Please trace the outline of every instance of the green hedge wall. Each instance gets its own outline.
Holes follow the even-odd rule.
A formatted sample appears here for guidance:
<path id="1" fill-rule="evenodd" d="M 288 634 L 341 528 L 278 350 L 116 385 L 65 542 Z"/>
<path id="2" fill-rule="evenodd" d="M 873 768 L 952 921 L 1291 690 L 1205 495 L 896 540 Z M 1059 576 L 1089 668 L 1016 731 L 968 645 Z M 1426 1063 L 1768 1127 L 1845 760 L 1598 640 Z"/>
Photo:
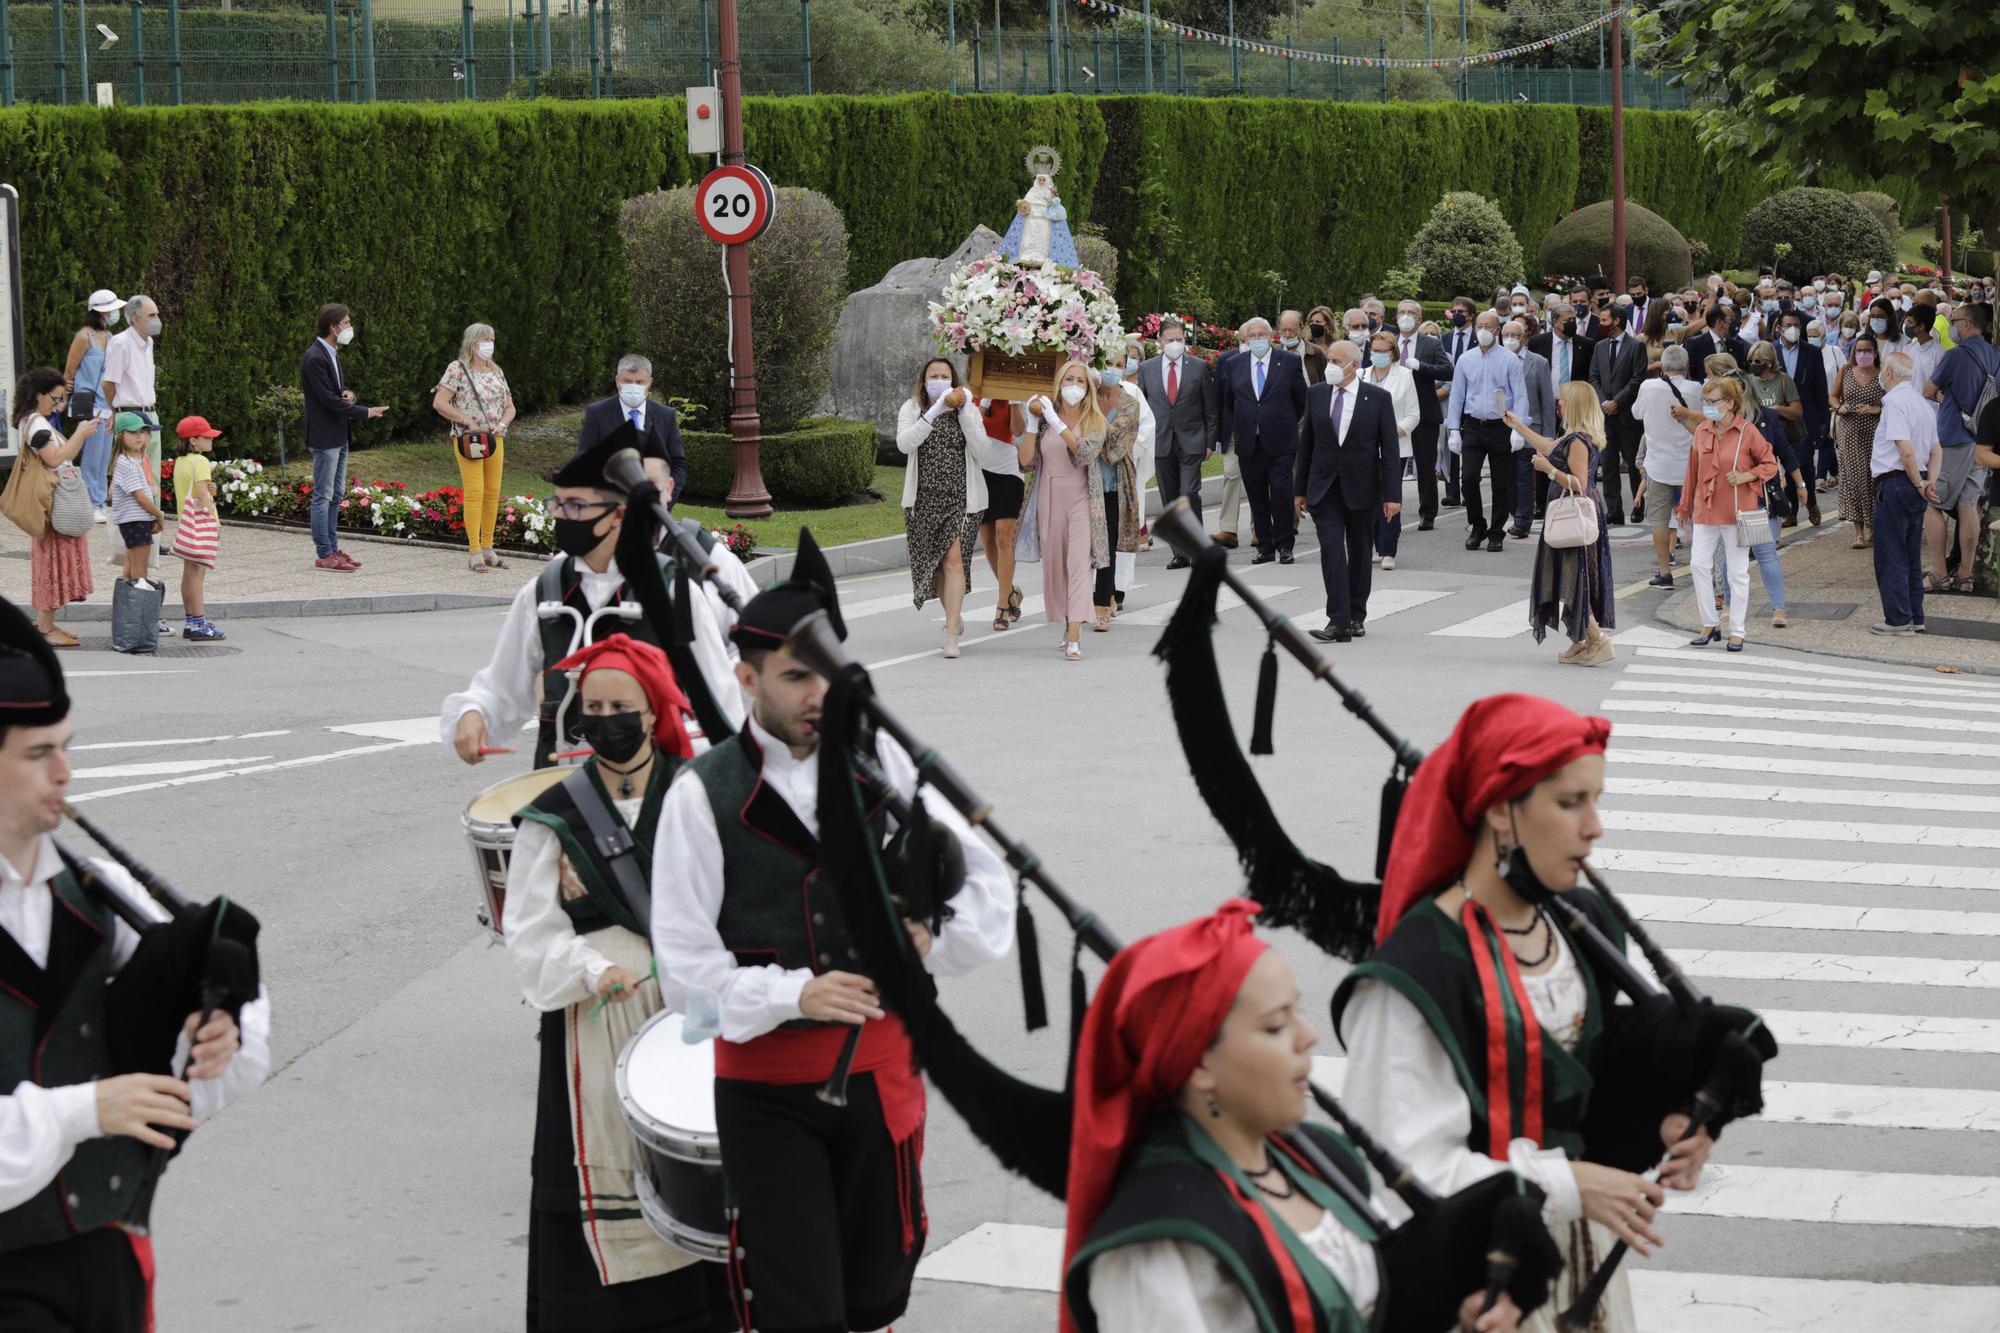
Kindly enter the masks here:
<path id="1" fill-rule="evenodd" d="M 820 508 L 840 504 L 867 490 L 875 476 L 876 427 L 871 423 L 829 417 L 808 419 L 793 431 L 765 437 L 760 448 L 761 475 L 775 500 L 783 507 Z M 734 474 L 733 445 L 727 432 L 683 430 L 682 439 L 689 463 L 688 497 L 706 502 L 726 499 Z"/>
<path id="2" fill-rule="evenodd" d="M 1628 110 L 1626 114 L 1626 196 L 1665 218 L 1691 241 L 1699 240 L 1709 246 L 1708 268 L 1734 266 L 1743 216 L 1756 202 L 1792 182 L 1769 183 L 1761 163 L 1719 162 L 1700 145 L 1696 118 L 1690 113 Z M 1574 205 L 1579 208 L 1609 198 L 1610 115 L 1605 107 L 1570 108 L 1579 125 L 1579 171 Z"/>

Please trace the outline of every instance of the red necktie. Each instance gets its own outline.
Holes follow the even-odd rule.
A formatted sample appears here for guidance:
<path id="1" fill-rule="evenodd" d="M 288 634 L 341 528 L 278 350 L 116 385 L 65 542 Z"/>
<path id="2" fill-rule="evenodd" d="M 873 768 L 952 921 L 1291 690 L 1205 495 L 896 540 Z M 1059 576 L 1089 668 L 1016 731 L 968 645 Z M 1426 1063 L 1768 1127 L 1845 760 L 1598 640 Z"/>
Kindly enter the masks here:
<path id="1" fill-rule="evenodd" d="M 1177 363 L 1169 362 L 1166 395 L 1170 405 L 1175 403 L 1177 399 L 1178 379 Z"/>

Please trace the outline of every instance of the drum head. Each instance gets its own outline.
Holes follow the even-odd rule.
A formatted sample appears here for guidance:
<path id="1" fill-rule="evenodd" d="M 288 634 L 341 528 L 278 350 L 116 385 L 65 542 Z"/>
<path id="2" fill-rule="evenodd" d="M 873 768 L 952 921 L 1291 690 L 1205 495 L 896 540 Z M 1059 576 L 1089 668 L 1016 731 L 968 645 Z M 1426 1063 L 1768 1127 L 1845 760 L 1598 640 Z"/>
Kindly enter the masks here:
<path id="1" fill-rule="evenodd" d="M 683 1019 L 679 1013 L 664 1011 L 656 1015 L 630 1041 L 620 1058 L 623 1089 L 630 1101 L 650 1119 L 684 1134 L 713 1136 L 717 1133 L 714 1106 L 714 1044 L 712 1038 L 690 1045 L 683 1040 Z"/>
<path id="2" fill-rule="evenodd" d="M 487 787 L 470 801 L 465 812 L 466 822 L 496 825 L 509 825 L 517 812 L 528 805 L 546 790 L 568 777 L 575 770 L 568 767 L 552 767 L 518 775 Z"/>

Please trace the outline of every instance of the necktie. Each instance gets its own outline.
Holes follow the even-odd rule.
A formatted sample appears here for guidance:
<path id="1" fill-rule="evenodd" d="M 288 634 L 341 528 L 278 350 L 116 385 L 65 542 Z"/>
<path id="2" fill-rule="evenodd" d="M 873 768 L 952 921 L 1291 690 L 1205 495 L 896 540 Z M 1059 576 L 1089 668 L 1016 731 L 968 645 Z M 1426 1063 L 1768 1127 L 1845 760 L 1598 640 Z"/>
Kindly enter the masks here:
<path id="1" fill-rule="evenodd" d="M 1407 365 L 1411 360 L 1411 344 L 1412 340 L 1406 337 L 1402 341 L 1400 362 Z"/>
<path id="2" fill-rule="evenodd" d="M 1166 389 L 1167 402 L 1171 405 L 1177 401 L 1178 379 L 1178 369 L 1176 363 L 1170 361 L 1168 367 Z"/>
<path id="3" fill-rule="evenodd" d="M 1336 444 L 1341 440 L 1341 426 L 1346 390 L 1343 386 L 1337 390 L 1333 400 L 1332 411 L 1332 423 Z"/>
<path id="4" fill-rule="evenodd" d="M 1565 339 L 1559 345 L 1558 368 L 1557 379 L 1559 383 L 1567 383 L 1570 377 L 1570 343 Z"/>
<path id="5" fill-rule="evenodd" d="M 642 434 L 644 433 L 642 414 L 641 410 L 635 408 L 630 414 L 631 421 L 635 432 Z"/>
<path id="6" fill-rule="evenodd" d="M 1256 359 L 1254 363 L 1254 394 L 1260 401 L 1264 391 L 1265 379 L 1265 362 L 1261 359 Z"/>

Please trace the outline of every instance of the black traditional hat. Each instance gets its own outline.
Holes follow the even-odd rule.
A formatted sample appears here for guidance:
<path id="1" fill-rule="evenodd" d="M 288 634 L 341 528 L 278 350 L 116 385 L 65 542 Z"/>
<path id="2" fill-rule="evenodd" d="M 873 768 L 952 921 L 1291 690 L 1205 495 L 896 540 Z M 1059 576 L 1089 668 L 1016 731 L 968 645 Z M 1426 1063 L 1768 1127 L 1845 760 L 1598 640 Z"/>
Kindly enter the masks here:
<path id="1" fill-rule="evenodd" d="M 833 575 L 825 558 L 809 529 L 801 529 L 799 546 L 788 578 L 761 591 L 745 605 L 730 636 L 740 649 L 774 649 L 781 646 L 798 626 L 815 612 L 826 611 L 838 639 L 846 639 L 846 629 L 839 608 Z"/>
<path id="2" fill-rule="evenodd" d="M 70 704 L 59 662 L 45 637 L 28 617 L 8 600 L 0 597 L 0 725 L 37 726 L 53 725 L 68 715 Z"/>
<path id="3" fill-rule="evenodd" d="M 622 421 L 617 429 L 604 436 L 593 445 L 579 450 L 570 457 L 552 477 L 553 483 L 558 486 L 595 488 L 625 494 L 627 487 L 607 474 L 607 465 L 613 456 L 624 450 L 639 450 L 641 443 L 640 437 L 629 421 Z"/>

